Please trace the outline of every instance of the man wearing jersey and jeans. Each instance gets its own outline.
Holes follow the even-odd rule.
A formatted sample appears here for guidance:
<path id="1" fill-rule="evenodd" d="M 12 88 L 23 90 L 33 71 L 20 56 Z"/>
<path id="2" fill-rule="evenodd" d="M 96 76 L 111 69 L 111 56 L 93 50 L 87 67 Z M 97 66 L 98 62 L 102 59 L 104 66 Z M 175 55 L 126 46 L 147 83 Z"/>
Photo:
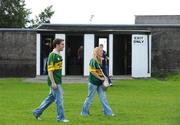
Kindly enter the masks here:
<path id="1" fill-rule="evenodd" d="M 50 91 L 48 96 L 41 104 L 38 108 L 33 111 L 33 115 L 34 115 L 36 119 L 40 120 L 40 117 L 43 112 L 51 103 L 55 101 L 56 105 L 57 115 L 57 120 L 60 122 L 69 122 L 69 120 L 65 119 L 64 113 L 63 100 L 63 91 L 61 86 L 62 82 L 61 76 L 62 74 L 62 56 L 60 55 L 60 51 L 63 51 L 64 45 L 64 40 L 62 39 L 55 39 L 53 42 L 53 47 L 54 47 L 53 51 L 49 54 L 48 61 L 48 84 L 50 88 Z"/>

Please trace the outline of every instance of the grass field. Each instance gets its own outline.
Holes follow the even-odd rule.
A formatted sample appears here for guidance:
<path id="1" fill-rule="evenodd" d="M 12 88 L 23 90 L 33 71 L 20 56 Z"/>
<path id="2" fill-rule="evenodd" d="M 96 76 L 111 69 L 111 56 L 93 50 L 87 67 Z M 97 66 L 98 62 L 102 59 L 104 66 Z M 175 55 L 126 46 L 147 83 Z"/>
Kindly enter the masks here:
<path id="1" fill-rule="evenodd" d="M 114 81 L 114 85 L 107 92 L 107 98 L 109 103 L 113 110 L 116 115 L 115 117 L 108 117 L 104 116 L 102 110 L 100 102 L 98 96 L 96 96 L 91 107 L 90 111 L 92 115 L 88 117 L 84 117 L 80 116 L 81 109 L 84 101 L 87 95 L 87 84 L 63 84 L 64 94 L 64 99 L 65 115 L 70 121 L 67 125 L 180 125 L 180 79 L 173 78 L 173 79 L 160 80 L 156 79 L 152 79 L 142 80 L 143 79 L 130 80 Z M 47 97 L 49 90 L 48 86 L 45 84 L 38 84 L 26 83 L 21 80 L 23 79 L 0 79 L 0 125 L 49 125 L 66 124 L 64 123 L 58 123 L 56 120 L 56 116 L 55 105 L 54 103 L 43 113 L 41 121 L 36 121 L 32 115 L 32 110 L 38 106 L 45 97 Z"/>

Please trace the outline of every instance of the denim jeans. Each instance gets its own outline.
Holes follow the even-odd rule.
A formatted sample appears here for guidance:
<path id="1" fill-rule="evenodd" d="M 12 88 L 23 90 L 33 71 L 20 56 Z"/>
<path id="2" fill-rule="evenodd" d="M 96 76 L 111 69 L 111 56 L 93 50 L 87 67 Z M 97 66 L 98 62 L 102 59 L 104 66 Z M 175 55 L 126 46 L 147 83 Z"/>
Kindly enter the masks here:
<path id="1" fill-rule="evenodd" d="M 47 64 L 48 58 L 46 56 L 43 60 L 43 75 L 46 75 L 47 73 Z"/>
<path id="2" fill-rule="evenodd" d="M 37 116 L 39 117 L 43 112 L 51 103 L 55 101 L 56 105 L 57 115 L 57 120 L 60 121 L 64 120 L 65 118 L 64 119 L 64 114 L 63 99 L 63 92 L 62 88 L 60 84 L 58 84 L 57 87 L 57 89 L 52 89 L 54 88 L 50 87 L 50 91 L 48 96 L 41 104 L 38 108 L 33 111 L 36 115 Z"/>
<path id="3" fill-rule="evenodd" d="M 92 103 L 94 97 L 96 93 L 97 90 L 101 103 L 103 108 L 104 114 L 108 116 L 112 116 L 112 110 L 108 104 L 108 101 L 107 103 L 105 92 L 102 86 L 103 85 L 99 86 L 93 85 L 93 84 L 89 82 L 88 85 L 88 95 L 84 103 L 83 108 L 81 114 L 81 115 L 86 116 L 90 115 L 89 114 L 89 109 Z"/>
<path id="4" fill-rule="evenodd" d="M 105 65 L 104 70 L 107 75 L 108 77 L 109 75 L 109 69 L 108 65 Z"/>

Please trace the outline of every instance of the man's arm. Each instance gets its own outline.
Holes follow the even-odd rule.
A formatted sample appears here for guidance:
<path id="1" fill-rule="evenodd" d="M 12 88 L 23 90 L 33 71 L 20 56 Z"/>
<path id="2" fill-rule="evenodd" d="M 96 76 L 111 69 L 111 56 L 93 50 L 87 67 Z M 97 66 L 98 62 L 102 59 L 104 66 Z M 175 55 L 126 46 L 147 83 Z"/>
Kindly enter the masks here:
<path id="1" fill-rule="evenodd" d="M 56 90 L 57 86 L 54 79 L 53 75 L 53 71 L 48 71 L 48 75 L 51 81 L 51 85 L 54 90 L 55 88 Z"/>

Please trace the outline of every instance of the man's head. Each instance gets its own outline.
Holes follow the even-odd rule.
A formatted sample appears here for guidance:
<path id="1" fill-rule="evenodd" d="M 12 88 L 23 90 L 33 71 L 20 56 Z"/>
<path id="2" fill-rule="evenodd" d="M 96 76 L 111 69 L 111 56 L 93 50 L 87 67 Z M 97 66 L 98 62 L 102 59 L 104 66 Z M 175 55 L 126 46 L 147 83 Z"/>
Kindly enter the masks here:
<path id="1" fill-rule="evenodd" d="M 81 44 L 80 48 L 83 49 L 83 46 Z"/>
<path id="2" fill-rule="evenodd" d="M 53 48 L 54 48 L 58 51 L 63 51 L 64 47 L 64 40 L 62 39 L 57 38 L 53 40 Z"/>
<path id="3" fill-rule="evenodd" d="M 99 44 L 99 46 L 102 50 L 103 48 L 103 44 Z"/>

